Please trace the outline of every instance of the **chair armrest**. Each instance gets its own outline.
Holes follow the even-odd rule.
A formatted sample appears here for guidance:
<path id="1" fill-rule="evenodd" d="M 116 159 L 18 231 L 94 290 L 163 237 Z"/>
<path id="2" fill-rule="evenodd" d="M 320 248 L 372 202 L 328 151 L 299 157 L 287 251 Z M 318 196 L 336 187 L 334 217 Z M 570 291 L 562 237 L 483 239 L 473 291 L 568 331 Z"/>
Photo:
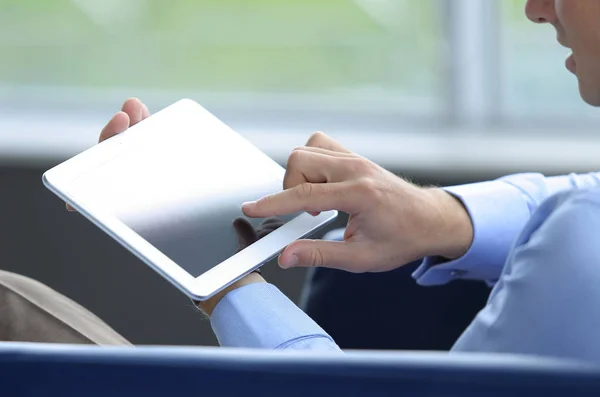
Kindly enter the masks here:
<path id="1" fill-rule="evenodd" d="M 195 395 L 218 396 L 346 396 L 363 395 L 371 397 L 394 395 L 419 396 L 528 396 L 567 395 L 571 397 L 600 394 L 600 369 L 582 363 L 510 356 L 467 355 L 463 354 L 394 352 L 352 352 L 345 355 L 328 355 L 324 353 L 185 347 L 142 347 L 132 348 L 13 343 L 2 343 L 0 347 L 0 372 L 2 379 L 2 394 L 8 396 L 34 395 L 55 396 L 190 396 Z"/>

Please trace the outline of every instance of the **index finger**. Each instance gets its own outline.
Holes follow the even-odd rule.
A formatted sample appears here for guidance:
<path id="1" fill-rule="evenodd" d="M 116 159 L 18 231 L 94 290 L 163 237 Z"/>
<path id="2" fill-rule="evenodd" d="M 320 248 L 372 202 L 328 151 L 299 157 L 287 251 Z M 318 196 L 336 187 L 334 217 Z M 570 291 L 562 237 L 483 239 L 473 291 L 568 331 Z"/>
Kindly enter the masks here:
<path id="1" fill-rule="evenodd" d="M 257 201 L 242 204 L 242 210 L 245 215 L 254 218 L 287 215 L 302 211 L 315 213 L 332 210 L 338 210 L 350 213 L 356 213 L 361 202 L 361 198 L 347 181 L 338 183 L 304 183 L 283 191 L 262 198 Z"/>

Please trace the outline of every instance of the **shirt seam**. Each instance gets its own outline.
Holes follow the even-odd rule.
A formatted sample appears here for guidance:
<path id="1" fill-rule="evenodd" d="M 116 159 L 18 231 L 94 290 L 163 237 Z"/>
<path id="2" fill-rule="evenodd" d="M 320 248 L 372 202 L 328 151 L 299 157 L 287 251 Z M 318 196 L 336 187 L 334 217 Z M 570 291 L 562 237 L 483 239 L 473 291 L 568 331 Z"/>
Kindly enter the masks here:
<path id="1" fill-rule="evenodd" d="M 332 338 L 325 336 L 327 335 L 319 334 L 308 334 L 310 335 L 306 335 L 289 340 L 286 341 L 280 344 L 273 349 L 275 350 L 279 350 L 284 349 L 298 342 L 299 342 L 312 339 L 325 339 L 333 343 L 335 343 L 332 339 Z"/>

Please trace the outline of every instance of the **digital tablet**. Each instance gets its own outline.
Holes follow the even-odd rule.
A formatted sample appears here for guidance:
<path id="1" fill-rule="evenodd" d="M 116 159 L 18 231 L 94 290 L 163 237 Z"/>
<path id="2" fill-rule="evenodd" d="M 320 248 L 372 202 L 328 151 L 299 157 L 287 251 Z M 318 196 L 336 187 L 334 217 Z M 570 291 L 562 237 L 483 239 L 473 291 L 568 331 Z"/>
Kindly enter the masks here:
<path id="1" fill-rule="evenodd" d="M 337 211 L 324 212 L 317 216 L 305 213 L 288 216 L 283 226 L 238 252 L 238 239 L 232 223 L 242 215 L 241 204 L 281 190 L 285 171 L 282 167 L 194 101 L 184 99 L 164 109 L 118 135 L 99 144 L 47 171 L 43 176 L 43 182 L 52 191 L 190 297 L 197 300 L 205 300 L 276 256 L 291 242 L 309 235 L 336 218 Z M 251 223 L 256 227 L 262 220 L 252 218 Z"/>

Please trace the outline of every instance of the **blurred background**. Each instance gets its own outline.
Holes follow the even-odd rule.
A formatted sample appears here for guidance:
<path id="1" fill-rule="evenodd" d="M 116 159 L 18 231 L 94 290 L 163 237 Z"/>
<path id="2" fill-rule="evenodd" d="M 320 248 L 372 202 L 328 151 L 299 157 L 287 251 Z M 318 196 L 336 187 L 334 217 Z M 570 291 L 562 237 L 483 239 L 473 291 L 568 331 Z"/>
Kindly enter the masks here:
<path id="1" fill-rule="evenodd" d="M 446 185 L 479 181 L 518 171 L 537 171 L 548 175 L 597 169 L 599 112 L 586 106 L 579 98 L 576 79 L 563 68 L 568 51 L 557 44 L 552 26 L 536 26 L 525 18 L 523 0 L 17 0 L 0 0 L 0 223 L 0 268 L 35 277 L 89 307 L 135 343 L 214 344 L 208 324 L 177 291 L 78 215 L 64 212 L 62 203 L 42 187 L 40 176 L 45 170 L 94 144 L 101 128 L 127 97 L 139 96 L 154 112 L 185 96 L 196 100 L 282 164 L 291 149 L 305 142 L 313 130 L 324 130 L 352 149 L 395 172 L 422 183 Z M 305 275 L 301 269 L 282 273 L 270 265 L 266 274 L 296 301 Z"/>

